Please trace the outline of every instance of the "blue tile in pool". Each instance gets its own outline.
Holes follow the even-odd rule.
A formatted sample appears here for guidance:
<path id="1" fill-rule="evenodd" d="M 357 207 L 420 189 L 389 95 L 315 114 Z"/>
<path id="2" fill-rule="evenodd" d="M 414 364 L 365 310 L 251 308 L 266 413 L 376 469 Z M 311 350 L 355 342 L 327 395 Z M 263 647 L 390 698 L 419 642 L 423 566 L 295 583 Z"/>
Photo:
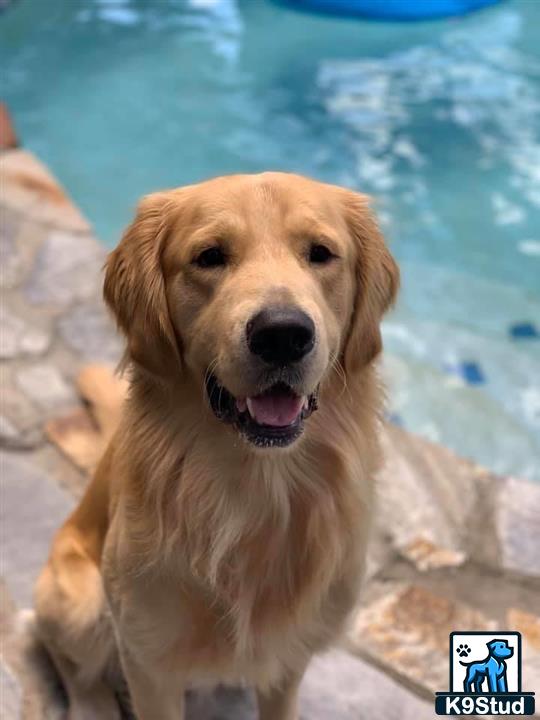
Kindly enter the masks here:
<path id="1" fill-rule="evenodd" d="M 462 375 L 468 384 L 475 385 L 482 384 L 487 381 L 479 363 L 470 361 L 460 363 L 459 368 Z"/>
<path id="2" fill-rule="evenodd" d="M 540 339 L 540 332 L 536 326 L 531 322 L 523 322 L 521 323 L 517 323 L 509 327 L 509 333 L 512 338 L 520 340 L 523 339 Z"/>

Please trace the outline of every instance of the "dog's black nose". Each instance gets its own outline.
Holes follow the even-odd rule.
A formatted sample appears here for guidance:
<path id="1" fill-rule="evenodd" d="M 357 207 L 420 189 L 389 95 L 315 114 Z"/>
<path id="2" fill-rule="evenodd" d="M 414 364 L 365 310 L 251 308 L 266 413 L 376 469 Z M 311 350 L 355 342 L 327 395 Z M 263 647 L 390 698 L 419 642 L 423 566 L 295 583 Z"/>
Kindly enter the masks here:
<path id="1" fill-rule="evenodd" d="M 246 330 L 248 347 L 252 353 L 258 356 L 266 362 L 273 365 L 284 366 L 299 361 L 312 350 L 315 342 L 315 327 L 313 321 L 306 313 L 295 307 L 275 307 L 265 309 L 256 314 L 247 324 Z"/>

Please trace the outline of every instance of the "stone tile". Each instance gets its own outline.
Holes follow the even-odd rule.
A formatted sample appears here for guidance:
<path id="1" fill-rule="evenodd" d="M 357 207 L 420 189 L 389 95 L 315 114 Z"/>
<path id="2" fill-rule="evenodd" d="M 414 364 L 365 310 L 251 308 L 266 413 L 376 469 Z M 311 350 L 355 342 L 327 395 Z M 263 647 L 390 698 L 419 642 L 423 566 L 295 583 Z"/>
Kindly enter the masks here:
<path id="1" fill-rule="evenodd" d="M 26 298 L 33 304 L 45 303 L 57 306 L 69 306 L 76 301 L 85 300 L 100 293 L 102 283 L 101 268 L 106 253 L 90 235 L 69 233 L 60 231 L 51 231 L 46 238 L 39 250 L 32 273 L 25 287 Z"/>
<path id="2" fill-rule="evenodd" d="M 518 608 L 509 608 L 507 615 L 507 624 L 509 629 L 519 631 L 522 636 L 522 664 L 523 682 L 522 686 L 525 691 L 531 691 L 536 693 L 537 703 L 540 696 L 540 616 L 526 612 Z"/>
<path id="3" fill-rule="evenodd" d="M 0 416 L 0 448 L 15 450 L 27 450 L 32 449 L 40 445 L 44 440 L 43 430 L 39 427 L 32 428 L 25 431 L 20 431 L 15 428 L 5 416 Z"/>
<path id="4" fill-rule="evenodd" d="M 17 429 L 8 418 L 3 415 L 0 415 L 0 440 L 4 439 L 8 442 L 15 442 L 19 434 Z"/>
<path id="5" fill-rule="evenodd" d="M 32 603 L 32 591 L 36 576 L 47 558 L 50 542 L 54 533 L 67 516 L 72 506 L 70 498 L 46 475 L 35 467 L 30 456 L 4 452 L 0 454 L 1 495 L 0 518 L 1 546 L 3 550 L 3 571 L 11 594 L 18 607 L 29 607 Z"/>
<path id="6" fill-rule="evenodd" d="M 21 221 L 19 215 L 0 205 L 0 266 L 2 270 L 0 273 L 0 287 L 13 287 L 21 278 L 24 266 L 23 259 L 18 251 L 16 240 Z"/>
<path id="7" fill-rule="evenodd" d="M 531 582 L 529 578 L 505 574 L 488 567 L 470 562 L 454 568 L 437 568 L 424 572 L 417 571 L 414 565 L 399 558 L 384 569 L 376 579 L 364 585 L 360 601 L 361 606 L 369 605 L 386 593 L 393 593 L 396 587 L 411 586 L 420 587 L 432 594 L 446 598 L 450 602 L 475 608 L 497 623 L 498 628 L 507 627 L 507 612 L 509 607 L 520 607 L 523 611 L 534 613 L 538 607 L 539 601 L 540 585 Z"/>
<path id="8" fill-rule="evenodd" d="M 2 187 L 2 201 L 6 206 L 23 212 L 28 216 L 41 223 L 50 224 L 63 229 L 78 232 L 88 232 L 90 228 L 89 224 L 67 196 L 64 191 L 44 165 L 37 160 L 31 153 L 23 150 L 13 150 L 3 154 L 0 166 L 0 183 Z"/>
<path id="9" fill-rule="evenodd" d="M 378 478 L 377 492 L 378 502 L 376 519 L 377 525 L 391 540 L 395 548 L 399 550 L 410 548 L 420 542 L 433 545 L 439 553 L 448 551 L 455 559 L 466 552 L 466 541 L 469 525 L 476 509 L 478 491 L 474 479 L 474 465 L 458 458 L 443 447 L 435 445 L 394 426 L 386 425 L 382 434 L 385 465 Z"/>
<path id="10" fill-rule="evenodd" d="M 1 640 L 2 646 L 2 658 L 7 672 L 14 683 L 20 702 L 22 713 L 16 716 L 18 720 L 63 720 L 65 716 L 65 708 L 57 676 L 45 651 L 36 639 L 33 610 L 18 611 L 14 609 L 10 614 L 9 623 L 3 623 Z M 3 582 L 0 588 L 2 606 L 4 606 L 7 594 L 8 605 L 12 601 Z"/>
<path id="11" fill-rule="evenodd" d="M 44 353 L 49 347 L 51 340 L 50 333 L 46 331 L 43 327 L 39 328 L 13 313 L 3 302 L 0 308 L 0 335 L 2 339 L 0 346 L 0 359 L 12 359 L 18 356 L 25 355 L 39 355 Z"/>
<path id="12" fill-rule="evenodd" d="M 502 565 L 505 569 L 540 578 L 540 485 L 526 481 L 511 478 L 507 478 L 497 498 L 496 521 L 497 532 L 502 560 Z"/>
<path id="13" fill-rule="evenodd" d="M 15 371 L 15 377 L 18 387 L 30 400 L 41 408 L 47 410 L 51 410 L 69 407 L 77 404 L 78 400 L 73 387 L 67 383 L 57 368 L 52 364 L 45 362 L 22 367 Z"/>
<path id="14" fill-rule="evenodd" d="M 41 441 L 43 436 L 40 425 L 43 421 L 43 413 L 16 387 L 11 375 L 4 371 L 1 375 L 0 394 L 2 401 L 3 420 L 0 424 L 0 440 L 3 446 L 14 447 L 32 447 Z"/>
<path id="15" fill-rule="evenodd" d="M 22 695 L 20 686 L 17 680 L 8 669 L 2 660 L 0 660 L 0 716 L 5 720 L 20 720 L 22 702 Z"/>
<path id="16" fill-rule="evenodd" d="M 5 641 L 12 631 L 17 612 L 17 609 L 13 600 L 8 590 L 5 579 L 2 575 L 0 578 L 0 642 L 3 649 L 5 646 Z"/>
<path id="17" fill-rule="evenodd" d="M 383 718 L 387 720 L 433 720 L 434 716 L 433 704 L 420 699 L 380 671 L 364 661 L 341 650 L 337 649 L 315 658 L 309 667 L 301 687 L 301 720 L 360 720 L 360 718 Z"/>
<path id="18" fill-rule="evenodd" d="M 465 553 L 437 547 L 433 542 L 420 535 L 414 538 L 407 544 L 400 549 L 400 554 L 417 568 L 421 572 L 444 568 L 458 567 L 465 562 Z"/>
<path id="19" fill-rule="evenodd" d="M 90 302 L 78 305 L 71 309 L 59 320 L 58 327 L 61 337 L 71 349 L 78 353 L 85 362 L 105 362 L 114 364 L 118 363 L 122 355 L 124 343 L 117 332 L 113 322 L 104 305 L 97 300 L 94 302 Z"/>
<path id="20" fill-rule="evenodd" d="M 476 502 L 474 510 L 468 522 L 464 544 L 467 549 L 471 560 L 479 565 L 484 565 L 493 569 L 497 572 L 501 572 L 501 553 L 498 532 L 496 526 L 496 510 L 498 503 L 498 498 L 505 479 L 481 468 L 475 467 L 471 482 L 475 487 Z M 465 487 L 462 492 L 467 492 Z"/>
<path id="21" fill-rule="evenodd" d="M 488 630 L 495 627 L 494 621 L 475 609 L 453 600 L 435 594 L 426 589 L 412 585 L 398 585 L 359 610 L 349 636 L 352 650 L 428 698 L 432 696 L 433 692 L 446 688 L 448 681 L 448 653 L 449 633 L 459 628 L 470 630 Z"/>
<path id="22" fill-rule="evenodd" d="M 40 226 L 25 217 L 23 213 L 9 209 L 3 203 L 2 195 L 0 192 L 0 265 L 2 269 L 0 273 L 0 287 L 6 289 L 13 289 L 22 284 L 32 268 L 37 250 L 48 231 L 45 226 Z"/>
<path id="23" fill-rule="evenodd" d="M 389 540 L 386 531 L 378 525 L 372 528 L 367 549 L 366 562 L 366 566 L 364 576 L 365 583 L 367 583 L 386 569 L 394 560 L 396 556 L 396 551 Z"/>

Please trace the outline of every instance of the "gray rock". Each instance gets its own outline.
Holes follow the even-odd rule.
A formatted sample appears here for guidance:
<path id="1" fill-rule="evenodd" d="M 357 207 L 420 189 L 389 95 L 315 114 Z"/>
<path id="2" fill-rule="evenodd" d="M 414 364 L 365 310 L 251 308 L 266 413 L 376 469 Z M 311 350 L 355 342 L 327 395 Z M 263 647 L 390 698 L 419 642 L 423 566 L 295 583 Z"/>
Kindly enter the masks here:
<path id="1" fill-rule="evenodd" d="M 25 609 L 20 611 L 14 611 L 9 621 L 4 623 L 1 640 L 3 657 L 8 677 L 22 707 L 22 716 L 16 713 L 17 720 L 65 720 L 66 710 L 63 695 L 60 688 L 58 677 L 46 652 L 36 636 L 35 627 L 35 619 L 33 611 Z M 6 589 L 2 587 L 2 595 L 0 602 L 5 602 Z"/>
<path id="2" fill-rule="evenodd" d="M 1 481 L 0 514 L 0 524 L 3 570 L 11 596 L 20 607 L 29 607 L 32 602 L 32 590 L 37 574 L 47 558 L 50 542 L 54 533 L 65 519 L 72 506 L 72 501 L 49 477 L 35 467 L 31 460 L 24 459 L 18 454 L 5 452 L 0 454 L 0 477 Z"/>
<path id="3" fill-rule="evenodd" d="M 84 300 L 99 292 L 101 284 L 101 269 L 106 251 L 88 234 L 76 234 L 60 231 L 54 231 L 49 234 L 38 252 L 34 269 L 25 288 L 27 298 L 33 303 L 50 303 L 55 305 L 66 306 L 77 300 Z"/>
<path id="4" fill-rule="evenodd" d="M 514 478 L 507 478 L 497 498 L 496 520 L 497 532 L 501 555 L 501 562 L 504 569 L 532 576 L 540 577 L 540 485 Z"/>
<path id="5" fill-rule="evenodd" d="M 90 229 L 88 223 L 70 200 L 63 189 L 43 164 L 29 152 L 21 149 L 15 149 L 3 154 L 0 170 L 2 189 L 2 201 L 8 207 L 19 211 L 36 223 L 50 225 L 72 231 L 86 232 Z"/>
<path id="6" fill-rule="evenodd" d="M 38 328 L 11 312 L 3 302 L 0 311 L 0 334 L 2 341 L 0 345 L 0 358 L 5 359 L 11 359 L 21 355 L 38 355 L 44 353 L 48 348 L 50 344 L 50 334 L 42 328 Z"/>
<path id="7" fill-rule="evenodd" d="M 420 699 L 380 671 L 372 667 L 362 660 L 340 650 L 334 650 L 324 655 L 315 658 L 309 667 L 301 687 L 301 720 L 355 720 L 377 718 L 388 720 L 434 720 L 434 709 L 433 705 Z"/>
<path id="8" fill-rule="evenodd" d="M 496 524 L 496 511 L 500 490 L 506 481 L 506 479 L 485 470 L 478 469 L 471 481 L 476 496 L 475 509 L 468 524 L 465 542 L 470 559 L 474 562 L 491 568 L 498 572 L 501 570 L 501 555 Z M 464 493 L 467 488 L 463 488 Z"/>
<path id="9" fill-rule="evenodd" d="M 4 371 L 1 376 L 2 380 L 0 387 L 0 396 L 2 400 L 2 421 L 0 425 L 0 440 L 3 446 L 30 447 L 41 441 L 42 437 L 41 425 L 44 418 L 43 414 L 16 386 L 13 378 L 10 373 Z"/>
<path id="10" fill-rule="evenodd" d="M 15 706 L 15 715 L 6 717 L 15 717 L 20 720 L 21 716 L 17 712 L 17 701 L 23 706 L 22 717 L 26 720 L 62 720 L 65 716 L 65 707 L 63 703 L 56 674 L 46 653 L 36 637 L 34 612 L 29 609 L 17 610 L 5 582 L 3 576 L 0 580 L 0 646 L 2 650 L 2 659 L 0 663 L 4 664 L 9 691 L 14 698 L 10 701 L 10 707 Z M 0 712 L 2 719 L 6 716 Z"/>
<path id="11" fill-rule="evenodd" d="M 120 359 L 123 348 L 123 343 L 116 330 L 113 322 L 104 305 L 96 301 L 78 305 L 66 313 L 60 320 L 58 325 L 61 336 L 70 348 L 77 352 L 85 361 L 92 362 L 96 361 L 116 364 Z"/>
<path id="12" fill-rule="evenodd" d="M 11 673 L 4 663 L 0 659 L 0 716 L 5 720 L 20 720 L 21 714 L 21 689 L 17 680 Z"/>
<path id="13" fill-rule="evenodd" d="M 16 428 L 7 417 L 0 415 L 0 448 L 4 448 L 24 450 L 33 448 L 43 442 L 43 433 L 39 426 L 22 431 Z"/>
<path id="14" fill-rule="evenodd" d="M 21 277 L 23 269 L 23 262 L 17 247 L 16 239 L 20 224 L 19 216 L 0 205 L 0 264 L 2 271 L 0 274 L 0 286 L 8 288 L 12 287 L 17 284 Z"/>
<path id="15" fill-rule="evenodd" d="M 53 364 L 41 363 L 30 366 L 22 367 L 17 370 L 15 376 L 17 384 L 22 392 L 40 407 L 46 410 L 67 407 L 77 403 L 77 397 L 73 387 L 66 382 L 57 368 Z"/>
<path id="16" fill-rule="evenodd" d="M 487 617 L 475 608 L 432 592 L 419 586 L 398 584 L 394 587 L 386 586 L 381 596 L 359 610 L 349 634 L 350 647 L 360 655 L 428 699 L 438 690 L 444 690 L 448 677 L 448 662 L 449 634 L 458 628 L 474 630 L 487 630 L 495 627 L 493 619 Z"/>
<path id="17" fill-rule="evenodd" d="M 14 441 L 18 438 L 19 434 L 18 430 L 8 418 L 3 415 L 0 415 L 0 438 L 7 441 Z"/>
<path id="18" fill-rule="evenodd" d="M 519 631 L 522 636 L 522 662 L 523 682 L 522 686 L 526 692 L 535 692 L 537 699 L 540 694 L 540 615 L 528 613 L 518 608 L 510 608 L 507 614 L 507 625 L 510 629 Z"/>
<path id="19" fill-rule="evenodd" d="M 376 525 L 379 532 L 391 539 L 393 546 L 406 554 L 420 542 L 430 545 L 439 552 L 464 560 L 465 542 L 469 520 L 476 508 L 477 490 L 474 481 L 474 465 L 460 459 L 442 446 L 435 445 L 389 424 L 384 429 L 382 436 L 385 464 L 378 478 Z"/>

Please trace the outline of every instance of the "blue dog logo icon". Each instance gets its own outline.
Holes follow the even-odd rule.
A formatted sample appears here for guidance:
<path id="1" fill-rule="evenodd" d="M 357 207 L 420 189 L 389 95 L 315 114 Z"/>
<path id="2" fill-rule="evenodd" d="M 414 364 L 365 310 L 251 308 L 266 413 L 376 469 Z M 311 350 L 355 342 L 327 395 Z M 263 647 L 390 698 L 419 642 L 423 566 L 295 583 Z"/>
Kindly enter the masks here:
<path id="1" fill-rule="evenodd" d="M 460 660 L 460 665 L 465 666 L 466 670 L 463 687 L 465 693 L 504 693 L 508 692 L 507 667 L 505 660 L 513 656 L 514 649 L 508 645 L 507 639 L 494 639 L 487 643 L 488 654 L 486 658 L 480 661 L 465 662 Z M 458 651 L 459 656 L 463 657 L 464 653 Z"/>
<path id="2" fill-rule="evenodd" d="M 535 699 L 534 692 L 522 691 L 522 680 L 521 653 L 522 641 L 520 633 L 512 630 L 476 630 L 450 632 L 449 645 L 449 690 L 435 693 L 435 714 L 448 716 L 459 715 L 496 717 L 500 715 L 516 717 L 535 715 Z"/>

